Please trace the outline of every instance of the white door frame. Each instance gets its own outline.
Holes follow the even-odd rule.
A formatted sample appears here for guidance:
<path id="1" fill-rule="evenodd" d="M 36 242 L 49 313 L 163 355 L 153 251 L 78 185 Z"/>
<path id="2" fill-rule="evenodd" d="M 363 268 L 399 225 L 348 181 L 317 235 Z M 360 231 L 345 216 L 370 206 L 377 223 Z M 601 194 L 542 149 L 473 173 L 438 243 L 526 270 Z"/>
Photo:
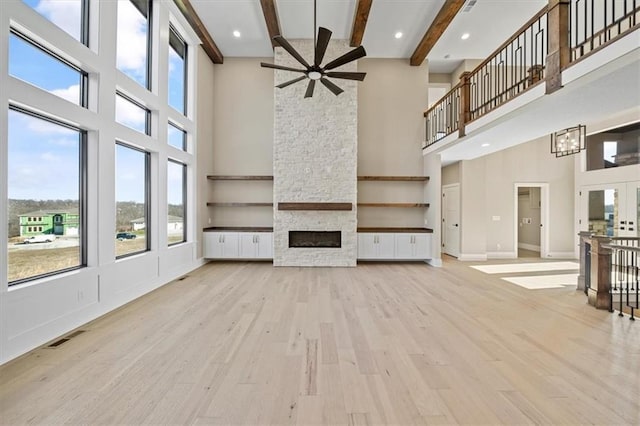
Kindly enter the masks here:
<path id="1" fill-rule="evenodd" d="M 460 192 L 460 183 L 454 183 L 452 184 L 442 185 L 441 192 L 441 201 L 444 195 L 444 192 L 446 189 L 458 187 L 458 194 L 459 198 L 458 203 L 459 218 L 458 237 L 458 253 L 457 257 L 460 258 L 461 246 L 461 238 L 462 218 Z M 445 214 L 444 209 L 442 209 L 441 216 L 442 220 L 441 222 L 441 226 L 442 246 L 446 240 L 446 227 L 444 222 L 444 218 Z M 441 202 L 441 208 L 444 206 Z M 442 252 L 444 253 L 444 249 Z"/>
<path id="2" fill-rule="evenodd" d="M 540 258 L 548 258 L 549 250 L 549 183 L 537 182 L 526 183 L 516 182 L 514 185 L 514 217 L 513 221 L 514 227 L 514 232 L 513 236 L 514 240 L 514 257 L 517 258 L 518 254 L 518 189 L 521 187 L 540 187 L 541 213 L 540 217 L 541 221 L 540 248 Z"/>

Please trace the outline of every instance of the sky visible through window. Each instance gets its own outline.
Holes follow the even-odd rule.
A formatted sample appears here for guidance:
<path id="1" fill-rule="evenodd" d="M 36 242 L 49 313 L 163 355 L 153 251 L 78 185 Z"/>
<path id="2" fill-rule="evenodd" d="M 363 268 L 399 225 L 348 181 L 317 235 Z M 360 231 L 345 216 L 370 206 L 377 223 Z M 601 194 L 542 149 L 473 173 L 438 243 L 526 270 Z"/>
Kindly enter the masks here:
<path id="1" fill-rule="evenodd" d="M 78 198 L 78 132 L 14 111 L 9 111 L 8 139 L 9 143 L 9 199 L 60 200 Z M 77 104 L 79 103 L 79 89 L 78 72 L 43 53 L 13 34 L 10 38 L 10 74 Z M 118 39 L 117 60 L 122 70 L 142 84 L 146 75 L 147 44 L 146 39 L 146 19 L 129 0 L 119 0 L 118 5 Z M 24 2 L 53 23 L 79 40 L 81 32 L 81 0 L 24 0 Z M 182 173 L 177 171 L 175 167 L 169 167 L 168 183 L 169 204 L 182 204 Z M 125 174 L 118 177 L 117 185 L 122 189 L 121 198 L 144 202 L 144 196 L 133 188 L 127 194 L 126 179 L 133 177 Z M 133 128 L 143 127 L 140 114 L 128 114 L 126 110 L 120 118 Z M 183 81 L 184 72 L 170 72 L 170 78 Z M 171 66 L 180 68 L 183 60 L 175 54 L 179 63 Z M 120 158 L 120 164 L 125 170 L 127 158 Z M 132 164 L 131 170 L 139 169 Z M 128 109 L 138 107 L 127 105 Z"/>
<path id="2" fill-rule="evenodd" d="M 81 41 L 82 23 L 82 0 L 24 0 L 24 2 L 50 21 L 79 41 Z"/>
<path id="3" fill-rule="evenodd" d="M 168 104 L 178 111 L 184 114 L 185 112 L 185 98 L 184 94 L 185 86 L 185 64 L 183 58 L 179 56 L 173 48 L 169 46 L 169 80 L 168 84 L 169 88 L 169 97 Z"/>

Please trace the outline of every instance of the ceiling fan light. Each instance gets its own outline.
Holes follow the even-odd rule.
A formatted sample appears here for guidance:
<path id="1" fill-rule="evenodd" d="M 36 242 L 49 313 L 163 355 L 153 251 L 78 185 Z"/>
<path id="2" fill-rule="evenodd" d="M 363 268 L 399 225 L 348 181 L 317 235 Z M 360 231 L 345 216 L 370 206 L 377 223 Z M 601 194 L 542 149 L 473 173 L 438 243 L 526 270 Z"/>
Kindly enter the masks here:
<path id="1" fill-rule="evenodd" d="M 314 71 L 312 71 L 307 74 L 310 80 L 317 80 L 321 79 L 322 75 L 320 72 Z"/>

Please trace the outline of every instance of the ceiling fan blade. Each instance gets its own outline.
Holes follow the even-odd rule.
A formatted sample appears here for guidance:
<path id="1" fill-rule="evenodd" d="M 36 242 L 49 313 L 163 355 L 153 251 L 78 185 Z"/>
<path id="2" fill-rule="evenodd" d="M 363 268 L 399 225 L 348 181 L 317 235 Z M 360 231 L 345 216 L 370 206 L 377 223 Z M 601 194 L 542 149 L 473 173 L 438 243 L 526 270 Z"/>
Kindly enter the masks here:
<path id="1" fill-rule="evenodd" d="M 310 79 L 307 89 L 305 93 L 305 98 L 309 98 L 313 96 L 313 95 L 315 84 L 316 81 Z"/>
<path id="2" fill-rule="evenodd" d="M 321 83 L 336 95 L 336 96 L 342 93 L 344 91 L 342 89 L 329 80 L 324 78 L 321 78 Z"/>
<path id="3" fill-rule="evenodd" d="M 275 87 L 282 88 L 283 88 L 300 81 L 301 81 L 308 77 L 306 75 L 301 77 L 300 77 L 286 82 L 278 85 Z"/>
<path id="4" fill-rule="evenodd" d="M 366 56 L 366 52 L 363 46 L 359 46 L 336 59 L 328 63 L 324 68 L 324 70 L 330 70 L 338 67 L 350 62 Z"/>
<path id="5" fill-rule="evenodd" d="M 330 40 L 331 38 L 332 32 L 326 28 L 320 26 L 318 33 L 317 44 L 315 50 L 315 59 L 314 63 L 316 67 L 319 67 L 323 59 Z"/>
<path id="6" fill-rule="evenodd" d="M 282 66 L 274 64 L 261 62 L 261 67 L 283 70 L 297 72 L 301 72 L 305 73 L 307 71 L 305 70 Z"/>
<path id="7" fill-rule="evenodd" d="M 273 36 L 273 40 L 286 50 L 286 51 L 300 63 L 307 68 L 310 68 L 310 66 L 305 60 L 293 47 L 284 37 L 279 35 L 274 37 Z"/>
<path id="8" fill-rule="evenodd" d="M 363 81 L 365 79 L 366 73 L 360 72 L 329 72 L 325 74 L 328 77 L 343 79 Z"/>

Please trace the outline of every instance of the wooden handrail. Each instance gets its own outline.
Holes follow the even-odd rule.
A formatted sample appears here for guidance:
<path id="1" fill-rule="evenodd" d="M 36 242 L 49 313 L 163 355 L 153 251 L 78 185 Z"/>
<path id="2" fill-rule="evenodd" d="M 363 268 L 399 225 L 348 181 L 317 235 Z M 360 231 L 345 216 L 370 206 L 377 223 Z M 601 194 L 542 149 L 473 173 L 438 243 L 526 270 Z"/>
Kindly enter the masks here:
<path id="1" fill-rule="evenodd" d="M 619 250 L 623 250 L 627 251 L 640 253 L 640 247 L 630 246 L 615 244 L 602 244 L 601 246 L 605 248 Z"/>

